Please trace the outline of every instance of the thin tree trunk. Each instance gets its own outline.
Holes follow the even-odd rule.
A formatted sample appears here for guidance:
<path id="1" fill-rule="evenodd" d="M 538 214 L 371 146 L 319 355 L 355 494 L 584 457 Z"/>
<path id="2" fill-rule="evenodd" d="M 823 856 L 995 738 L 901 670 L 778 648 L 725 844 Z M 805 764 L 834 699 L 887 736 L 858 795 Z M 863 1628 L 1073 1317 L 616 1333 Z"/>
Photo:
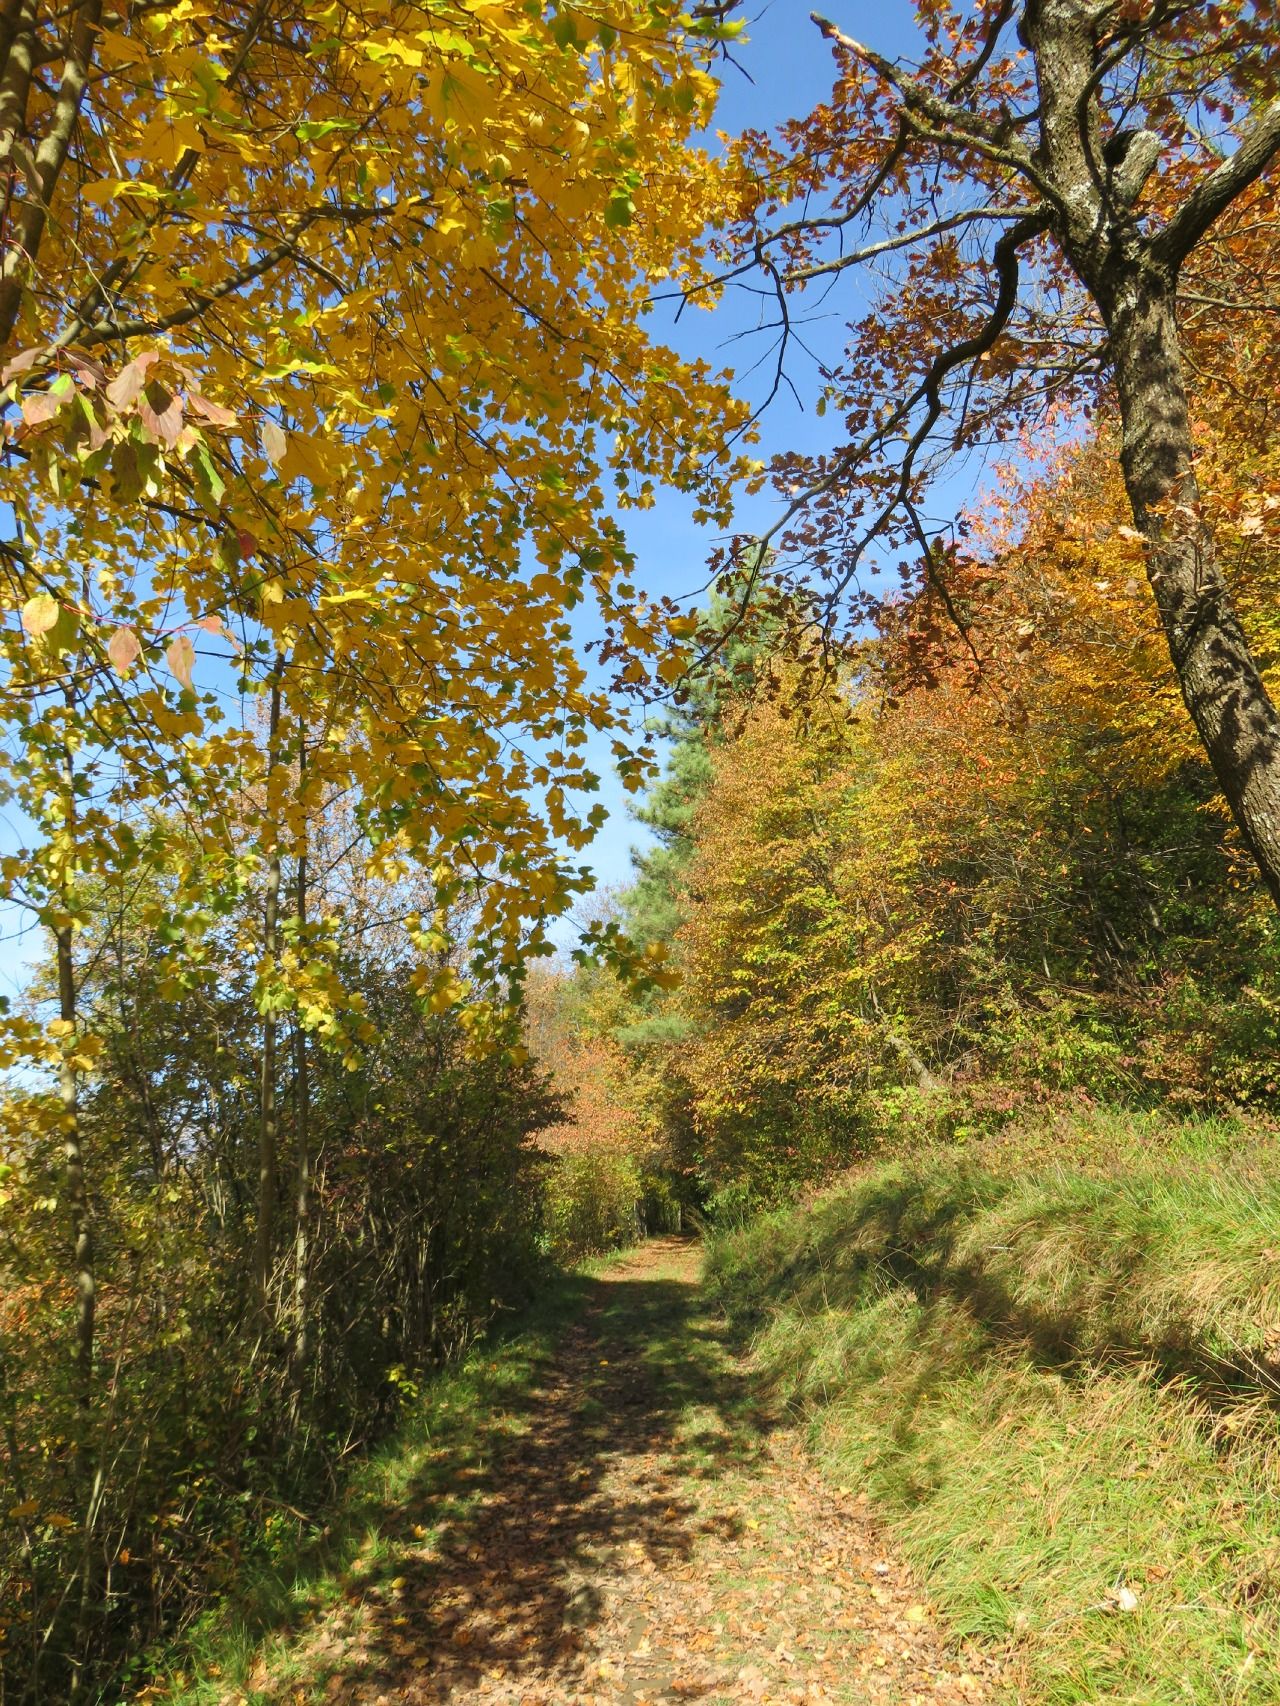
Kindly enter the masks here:
<path id="1" fill-rule="evenodd" d="M 58 1086 L 65 1164 L 65 1184 L 72 1234 L 76 1301 L 74 1368 L 77 1479 L 83 1504 L 79 1608 L 71 1658 L 70 1698 L 82 1698 L 88 1656 L 93 1643 L 91 1625 L 95 1608 L 94 1530 L 101 1489 L 95 1451 L 93 1409 L 96 1312 L 96 1276 L 91 1199 L 88 1190 L 78 1092 L 78 1072 L 74 1062 L 78 1024 L 77 991 L 73 958 L 71 867 L 64 865 L 59 891 L 60 917 L 54 930 L 61 1038 Z M 62 751 L 62 828 L 70 844 L 74 841 L 76 814 L 74 761 L 69 743 Z M 67 693 L 68 720 L 74 713 L 74 695 Z"/>
<path id="2" fill-rule="evenodd" d="M 306 1034 L 300 1023 L 295 1025 L 294 1036 L 296 1151 L 294 1264 L 294 1332 L 292 1381 L 295 1412 L 310 1356 L 309 1327 L 308 1265 L 310 1254 L 311 1186 L 309 1060 Z M 299 726 L 299 795 L 303 802 L 302 837 L 298 852 L 295 911 L 299 950 L 305 952 L 308 893 L 307 824 L 305 794 L 306 762 L 305 726 Z"/>
<path id="3" fill-rule="evenodd" d="M 277 1020 L 269 1000 L 264 1014 L 260 1090 L 257 1219 L 254 1271 L 258 1308 L 263 1327 L 268 1324 L 275 1235 L 278 1154 Z M 273 977 L 278 951 L 278 922 L 281 881 L 281 857 L 278 826 L 273 824 L 264 898 L 263 959 Z M 271 785 L 278 758 L 282 660 L 277 658 L 270 700 L 268 739 L 267 792 L 269 818 Z"/>
<path id="4" fill-rule="evenodd" d="M 96 1297 L 92 1219 L 87 1190 L 82 1132 L 79 1117 L 77 1073 L 71 1062 L 71 1033 L 67 1033 L 67 1040 L 59 1070 L 59 1096 L 62 1112 L 68 1200 L 72 1222 L 77 1300 L 76 1333 L 76 1390 L 78 1407 L 86 1424 L 92 1403 Z M 72 959 L 70 926 L 60 926 L 55 933 L 58 975 L 60 1019 L 74 1028 L 77 1022 L 77 1002 Z"/>

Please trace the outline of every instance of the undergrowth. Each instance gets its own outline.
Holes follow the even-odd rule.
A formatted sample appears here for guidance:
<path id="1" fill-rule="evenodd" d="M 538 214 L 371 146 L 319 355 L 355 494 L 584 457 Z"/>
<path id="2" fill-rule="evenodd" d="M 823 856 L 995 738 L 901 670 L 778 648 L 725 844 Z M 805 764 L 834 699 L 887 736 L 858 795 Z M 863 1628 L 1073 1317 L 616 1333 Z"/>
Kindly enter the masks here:
<path id="1" fill-rule="evenodd" d="M 716 1244 L 711 1278 L 732 1317 L 755 1332 L 759 1366 L 774 1388 L 808 1416 L 814 1444 L 835 1476 L 876 1499 L 957 1630 L 1010 1644 L 1015 1694 L 1047 1706 L 1279 1701 L 1280 1419 L 1276 1409 L 1280 1323 L 1280 1181 L 1273 1142 L 1217 1125 L 1167 1131 L 1103 1118 L 869 1169 L 805 1207 L 771 1214 Z"/>
<path id="2" fill-rule="evenodd" d="M 353 1470 L 341 1500 L 310 1525 L 284 1525 L 244 1562 L 235 1589 L 169 1643 L 138 1658 L 124 1698 L 163 1701 L 169 1706 L 210 1706 L 235 1698 L 249 1706 L 280 1698 L 298 1664 L 299 1634 L 320 1623 L 329 1609 L 403 1545 L 413 1512 L 429 1502 L 439 1527 L 458 1521 L 480 1488 L 479 1473 L 506 1433 L 519 1428 L 528 1396 L 545 1372 L 563 1326 L 582 1310 L 589 1270 L 551 1278 L 514 1330 L 478 1343 L 460 1363 L 418 1383 L 406 1382 L 404 1423 L 384 1445 Z M 413 1534 L 425 1546 L 432 1544 L 432 1533 L 424 1529 Z"/>

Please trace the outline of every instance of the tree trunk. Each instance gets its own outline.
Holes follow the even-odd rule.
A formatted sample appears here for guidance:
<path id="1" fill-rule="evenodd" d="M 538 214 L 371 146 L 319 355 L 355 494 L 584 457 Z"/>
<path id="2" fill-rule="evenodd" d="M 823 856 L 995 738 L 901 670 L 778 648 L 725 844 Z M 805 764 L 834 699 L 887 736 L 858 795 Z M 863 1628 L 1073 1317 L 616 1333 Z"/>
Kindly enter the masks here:
<path id="1" fill-rule="evenodd" d="M 68 1205 L 70 1211 L 77 1302 L 75 1332 L 75 1391 L 77 1410 L 77 1477 L 82 1505 L 79 1611 L 72 1658 L 71 1699 L 78 1700 L 83 1694 L 87 1658 L 93 1646 L 96 1581 L 94 1535 L 101 1485 L 94 1452 L 93 1388 L 96 1314 L 96 1281 L 92 1215 L 86 1180 L 76 1069 L 72 1064 L 77 1008 L 70 924 L 61 924 L 55 932 L 60 1019 L 74 1028 L 62 1038 L 62 1057 L 59 1069 L 59 1099 L 61 1105 Z"/>
<path id="2" fill-rule="evenodd" d="M 1280 719 L 1258 671 L 1220 569 L 1213 532 L 1201 514 L 1172 286 L 1135 265 L 1127 269 L 1105 301 L 1123 428 L 1122 467 L 1135 524 L 1147 542 L 1147 572 L 1183 697 L 1225 796 L 1274 901 L 1280 906 Z"/>
<path id="3" fill-rule="evenodd" d="M 79 1118 L 77 1074 L 71 1060 L 74 1044 L 73 1032 L 66 1035 L 59 1073 L 59 1099 L 61 1104 L 68 1201 L 72 1225 L 77 1301 L 76 1328 L 76 1392 L 86 1443 L 92 1395 L 96 1301 L 96 1288 L 91 1210 L 87 1190 L 81 1128 Z M 69 924 L 55 931 L 60 1019 L 74 1028 L 77 1022 L 77 1007 Z"/>
<path id="4" fill-rule="evenodd" d="M 1135 524 L 1145 540 L 1147 572 L 1182 694 L 1221 788 L 1275 903 L 1280 907 L 1280 719 L 1259 674 L 1221 573 L 1213 533 L 1201 514 L 1175 305 L 1179 252 L 1165 236 L 1147 237 L 1133 208 L 1140 181 L 1119 195 L 1107 174 L 1099 123 L 1097 9 L 1087 0 L 1025 0 L 1020 34 L 1034 52 L 1041 111 L 1039 156 L 1054 192 L 1053 228 L 1074 270 L 1097 304 L 1109 333 L 1109 350 L 1122 413 L 1122 468 Z M 1269 154 L 1262 145 L 1242 149 L 1249 171 L 1261 170 Z M 1146 173 L 1157 163 L 1154 152 L 1141 165 Z"/>
<path id="5" fill-rule="evenodd" d="M 76 1298 L 73 1387 L 76 1405 L 76 1457 L 78 1492 L 82 1502 L 79 1604 L 71 1660 L 70 1699 L 79 1701 L 84 1691 L 88 1656 L 94 1644 L 93 1620 L 97 1606 L 94 1536 L 101 1491 L 101 1471 L 94 1440 L 94 1372 L 96 1317 L 96 1277 L 91 1198 L 88 1191 L 78 1093 L 77 1038 L 79 1023 L 73 949 L 73 867 L 70 859 L 63 865 L 58 885 L 59 917 L 54 930 L 60 1028 L 58 1090 L 65 1165 L 66 1196 L 71 1225 Z M 62 750 L 61 806 L 63 830 L 70 846 L 74 844 L 77 817 L 74 760 L 69 734 Z M 76 707 L 74 691 L 66 690 L 68 723 L 72 721 Z"/>
<path id="6" fill-rule="evenodd" d="M 6 175 L 2 251 L 0 255 L 0 347 L 8 344 L 17 327 L 25 284 L 36 272 L 39 247 L 48 221 L 56 187 L 68 158 L 90 76 L 95 39 L 100 27 L 102 0 L 86 0 L 58 18 L 62 26 L 63 67 L 51 104 L 42 100 L 43 135 L 30 135 L 30 94 L 38 73 L 53 49 L 53 41 L 40 39 L 40 7 L 32 0 L 9 0 L 0 19 L 0 171 Z M 25 188 L 21 198 L 14 193 L 19 175 Z"/>
<path id="7" fill-rule="evenodd" d="M 295 1179 L 294 1287 L 294 1328 L 292 1382 L 295 1411 L 309 1357 L 309 1328 L 308 1265 L 310 1257 L 311 1181 L 309 1073 L 307 1037 L 300 1023 L 294 1029 L 296 1174 Z M 305 953 L 308 897 L 307 893 L 308 873 L 305 785 L 306 767 L 305 727 L 299 727 L 299 795 L 303 803 L 302 840 L 298 852 L 296 898 L 297 943 L 299 951 Z"/>
<path id="8" fill-rule="evenodd" d="M 264 1015 L 260 1089 L 257 1219 L 254 1272 L 258 1307 L 264 1329 L 269 1322 L 275 1231 L 278 1155 L 277 1020 L 269 999 Z M 278 951 L 278 922 L 281 881 L 281 858 L 278 825 L 273 825 L 264 899 L 263 958 L 273 978 Z M 270 792 L 278 755 L 281 698 L 279 658 L 271 691 L 269 714 L 266 817 L 270 819 Z"/>

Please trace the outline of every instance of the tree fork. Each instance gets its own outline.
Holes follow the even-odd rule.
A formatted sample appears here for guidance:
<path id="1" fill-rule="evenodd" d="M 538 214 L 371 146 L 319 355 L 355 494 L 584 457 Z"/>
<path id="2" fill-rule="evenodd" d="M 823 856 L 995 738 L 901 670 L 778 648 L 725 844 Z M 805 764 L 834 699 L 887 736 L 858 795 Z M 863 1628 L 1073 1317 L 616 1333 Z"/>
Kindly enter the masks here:
<path id="1" fill-rule="evenodd" d="M 1045 233 L 1100 315 L 1107 337 L 1095 353 L 1110 369 L 1122 409 L 1122 474 L 1133 519 L 1145 543 L 1147 573 L 1181 693 L 1216 779 L 1274 903 L 1280 908 L 1280 719 L 1236 612 L 1198 486 L 1176 305 L 1179 270 L 1212 225 L 1280 156 L 1280 96 L 1266 95 L 1239 120 L 1236 146 L 1187 189 L 1171 212 L 1146 224 L 1136 203 L 1168 143 L 1157 127 L 1127 130 L 1102 95 L 1106 78 L 1180 10 L 1159 0 L 1146 17 L 1103 29 L 1114 10 L 1087 0 L 1023 0 L 1017 11 L 1017 35 L 1033 61 L 1037 103 L 1016 125 L 996 98 L 983 110 L 957 102 L 995 55 L 997 35 L 1015 17 L 1012 4 L 998 7 L 975 58 L 948 94 L 869 49 L 815 13 L 815 22 L 842 53 L 893 93 L 900 131 L 869 175 L 870 190 L 855 205 L 865 209 L 891 169 L 914 144 L 926 160 L 962 159 L 984 198 L 980 205 L 939 222 L 930 203 L 914 233 L 896 227 L 887 245 L 871 243 L 825 267 L 806 259 L 792 283 L 895 249 L 935 240 L 967 219 L 1006 222 L 991 258 L 1000 290 L 984 336 L 944 347 L 906 401 L 892 401 L 836 465 L 844 482 L 906 429 L 896 489 L 849 554 L 855 568 L 867 544 L 916 504 L 917 458 L 943 413 L 940 380 L 959 366 L 970 369 L 969 390 L 980 381 L 974 352 L 992 348 L 1018 306 L 1018 251 L 1028 240 Z M 827 474 L 787 503 L 775 534 L 834 484 Z M 993 168 L 1040 198 L 1034 208 L 994 192 Z M 773 233 L 773 239 L 824 225 L 807 217 Z M 915 531 L 931 573 L 930 547 L 917 523 Z M 1021 133 L 1033 121 L 1039 136 L 1034 150 Z M 843 230 L 843 212 L 827 223 Z M 752 232 L 757 255 L 766 240 Z"/>

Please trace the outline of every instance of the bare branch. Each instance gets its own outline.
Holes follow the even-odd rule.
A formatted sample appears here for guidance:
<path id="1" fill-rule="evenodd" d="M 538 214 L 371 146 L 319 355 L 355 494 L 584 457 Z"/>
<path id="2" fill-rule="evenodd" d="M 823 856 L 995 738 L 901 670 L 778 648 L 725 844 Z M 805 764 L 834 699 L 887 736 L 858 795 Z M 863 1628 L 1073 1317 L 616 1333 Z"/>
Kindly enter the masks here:
<path id="1" fill-rule="evenodd" d="M 909 420 L 921 402 L 927 405 L 925 416 L 911 434 L 901 462 L 899 480 L 890 501 L 873 522 L 855 555 L 886 525 L 894 512 L 910 497 L 916 458 L 943 412 L 941 385 L 953 370 L 986 354 L 999 339 L 1016 307 L 1020 274 L 1018 253 L 1021 246 L 1046 230 L 1049 216 L 1038 211 L 1003 235 L 992 252 L 998 280 L 997 298 L 987 319 L 976 334 L 938 353 L 916 388 L 892 409 L 857 445 L 850 448 L 826 476 L 793 498 L 776 521 L 754 540 L 757 568 L 768 546 L 812 500 L 847 480 L 861 462 Z M 847 574 L 835 597 L 849 581 Z"/>
<path id="2" fill-rule="evenodd" d="M 949 619 L 962 638 L 978 671 L 982 670 L 983 664 L 972 637 L 971 631 L 954 602 L 944 576 L 939 571 L 934 558 L 932 543 L 929 539 L 917 510 L 909 497 L 903 497 L 903 506 L 922 554 L 926 577 L 943 604 Z"/>
<path id="3" fill-rule="evenodd" d="M 1035 184 L 1042 194 L 1048 194 L 1031 152 L 1010 137 L 1011 120 L 994 121 L 982 117 L 930 90 L 917 78 L 903 75 L 895 64 L 848 35 L 816 11 L 810 17 L 824 36 L 850 55 L 863 61 L 897 92 L 913 128 L 931 139 L 969 147 L 992 159 L 1009 166 Z"/>
<path id="4" fill-rule="evenodd" d="M 885 239 L 811 267 L 795 270 L 786 274 L 787 283 L 803 282 L 822 275 L 835 273 L 887 253 L 902 249 L 972 223 L 985 222 L 1000 222 L 1015 223 L 1040 216 L 1044 210 L 1034 206 L 1025 205 L 1004 209 L 989 207 L 970 210 L 942 218 L 929 225 Z"/>

